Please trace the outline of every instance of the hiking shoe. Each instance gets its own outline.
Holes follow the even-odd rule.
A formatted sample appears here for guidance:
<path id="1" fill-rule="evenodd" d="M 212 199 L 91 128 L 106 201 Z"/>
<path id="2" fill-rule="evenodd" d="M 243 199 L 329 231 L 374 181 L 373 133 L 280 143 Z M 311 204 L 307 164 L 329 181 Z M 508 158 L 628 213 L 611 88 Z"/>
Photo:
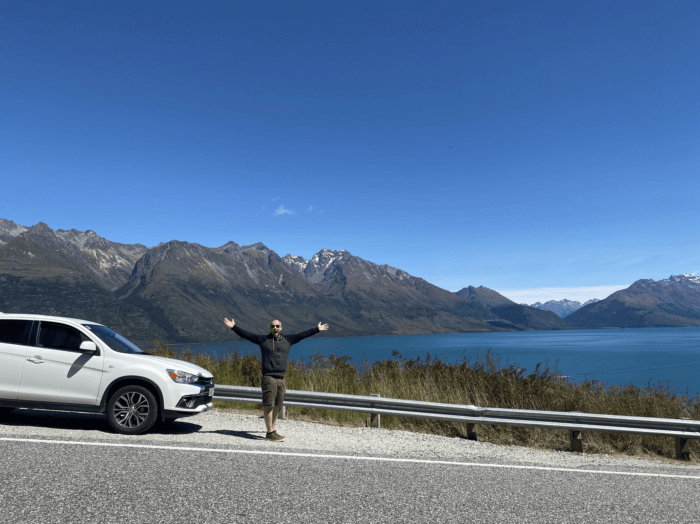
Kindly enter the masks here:
<path id="1" fill-rule="evenodd" d="M 281 435 L 275 431 L 277 430 L 273 431 L 274 434 L 281 439 L 283 439 L 286 437 Z"/>
<path id="2" fill-rule="evenodd" d="M 284 437 L 283 437 L 279 435 L 275 432 L 270 432 L 266 434 L 266 440 L 275 441 L 279 441 L 283 440 Z"/>

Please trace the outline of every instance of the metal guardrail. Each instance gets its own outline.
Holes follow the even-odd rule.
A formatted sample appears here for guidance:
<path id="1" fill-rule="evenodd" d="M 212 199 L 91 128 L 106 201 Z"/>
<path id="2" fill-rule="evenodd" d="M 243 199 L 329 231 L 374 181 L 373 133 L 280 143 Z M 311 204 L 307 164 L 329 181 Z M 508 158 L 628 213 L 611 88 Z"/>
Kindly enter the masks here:
<path id="1" fill-rule="evenodd" d="M 516 426 L 566 430 L 570 433 L 571 451 L 583 452 L 582 432 L 589 431 L 642 434 L 674 437 L 676 459 L 689 459 L 689 439 L 700 438 L 700 421 L 689 419 L 670 419 L 594 414 L 575 412 L 560 412 L 479 407 L 472 405 L 460 405 L 386 398 L 375 396 L 350 395 L 292 390 L 286 390 L 284 405 L 289 406 L 368 413 L 372 415 L 372 426 L 379 427 L 380 415 L 386 415 L 449 421 L 467 424 L 467 438 L 477 440 L 475 426 L 479 424 Z M 262 392 L 260 388 L 237 386 L 216 385 L 213 400 L 246 403 L 262 404 Z"/>

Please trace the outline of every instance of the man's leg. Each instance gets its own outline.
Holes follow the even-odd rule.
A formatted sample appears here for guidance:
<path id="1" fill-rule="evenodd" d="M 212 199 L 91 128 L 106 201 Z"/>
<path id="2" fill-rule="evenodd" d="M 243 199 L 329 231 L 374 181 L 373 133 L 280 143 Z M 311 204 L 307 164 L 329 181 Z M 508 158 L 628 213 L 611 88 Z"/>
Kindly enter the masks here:
<path id="1" fill-rule="evenodd" d="M 278 394 L 277 381 L 271 377 L 263 376 L 262 381 L 263 403 L 263 416 L 267 430 L 267 434 L 273 432 L 274 425 L 272 413 L 274 408 L 275 401 Z"/>
<path id="2" fill-rule="evenodd" d="M 286 391 L 286 382 L 284 378 L 283 378 L 276 381 L 277 388 L 275 401 L 274 408 L 272 412 L 272 419 L 271 423 L 272 431 L 275 431 L 276 423 L 279 413 L 283 404 L 284 398 Z"/>
<path id="3" fill-rule="evenodd" d="M 276 416 L 273 416 L 273 412 L 276 411 L 276 408 L 264 406 L 263 416 L 266 426 L 268 433 L 272 432 L 274 427 L 274 420 L 276 420 Z"/>
<path id="4" fill-rule="evenodd" d="M 275 431 L 275 427 L 277 419 L 279 414 L 280 409 L 277 405 L 272 409 L 271 418 L 271 429 L 268 431 Z"/>

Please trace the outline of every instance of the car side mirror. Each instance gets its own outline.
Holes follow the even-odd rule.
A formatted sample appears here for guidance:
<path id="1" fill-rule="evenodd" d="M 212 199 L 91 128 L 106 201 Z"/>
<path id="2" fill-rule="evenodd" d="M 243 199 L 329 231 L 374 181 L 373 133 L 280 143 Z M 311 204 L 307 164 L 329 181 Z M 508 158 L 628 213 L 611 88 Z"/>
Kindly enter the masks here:
<path id="1" fill-rule="evenodd" d="M 79 349 L 81 352 L 86 353 L 93 354 L 97 353 L 97 347 L 95 343 L 96 342 L 88 341 L 83 341 L 80 346 Z"/>

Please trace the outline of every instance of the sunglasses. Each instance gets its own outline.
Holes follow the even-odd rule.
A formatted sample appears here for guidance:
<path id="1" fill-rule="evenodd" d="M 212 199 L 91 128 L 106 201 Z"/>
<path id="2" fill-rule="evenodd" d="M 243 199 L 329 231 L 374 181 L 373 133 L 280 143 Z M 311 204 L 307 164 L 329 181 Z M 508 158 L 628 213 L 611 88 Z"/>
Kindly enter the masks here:
<path id="1" fill-rule="evenodd" d="M 278 327 L 276 328 L 281 328 L 281 325 L 273 324 L 271 324 L 272 329 L 273 328 Z"/>

